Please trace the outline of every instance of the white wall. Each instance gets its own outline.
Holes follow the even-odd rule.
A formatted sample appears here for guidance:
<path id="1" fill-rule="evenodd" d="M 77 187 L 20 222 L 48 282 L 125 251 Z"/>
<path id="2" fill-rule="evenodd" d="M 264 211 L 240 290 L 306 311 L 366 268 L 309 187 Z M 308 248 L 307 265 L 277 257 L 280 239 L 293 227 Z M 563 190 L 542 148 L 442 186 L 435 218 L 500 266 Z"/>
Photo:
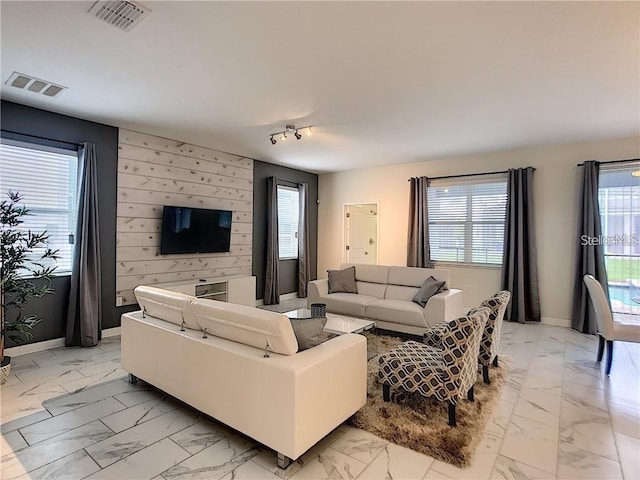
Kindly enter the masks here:
<path id="1" fill-rule="evenodd" d="M 343 260 L 342 241 L 342 212 L 344 203 L 378 202 L 380 227 L 379 250 L 379 264 L 406 265 L 406 248 L 408 223 L 409 177 L 426 175 L 430 177 L 496 171 L 529 166 L 535 167 L 534 182 L 534 203 L 537 237 L 540 296 L 543 320 L 560 319 L 564 324 L 571 316 L 572 283 L 576 240 L 579 169 L 576 164 L 588 160 L 602 161 L 640 157 L 640 138 L 634 137 L 612 141 L 575 144 L 488 154 L 468 155 L 386 167 L 365 169 L 321 175 L 319 179 L 319 224 L 318 277 L 326 277 L 326 270 L 338 267 Z M 500 288 L 500 270 L 496 268 L 451 267 L 452 276 L 451 287 L 465 289 L 465 305 L 475 306 Z"/>

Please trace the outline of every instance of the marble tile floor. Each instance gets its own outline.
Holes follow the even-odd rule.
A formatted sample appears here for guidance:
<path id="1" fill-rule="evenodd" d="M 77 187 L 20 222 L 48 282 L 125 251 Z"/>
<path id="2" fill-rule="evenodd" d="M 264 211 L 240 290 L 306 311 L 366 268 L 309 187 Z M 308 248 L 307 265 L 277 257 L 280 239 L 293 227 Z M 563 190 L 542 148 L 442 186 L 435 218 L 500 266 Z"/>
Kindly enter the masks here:
<path id="1" fill-rule="evenodd" d="M 1 388 L 1 479 L 76 479 L 89 478 L 174 480 L 179 479 L 397 479 L 640 479 L 640 345 L 617 342 L 612 375 L 606 378 L 595 361 L 596 339 L 559 326 L 503 324 L 502 351 L 511 361 L 510 377 L 469 469 L 460 469 L 391 443 L 347 425 L 341 425 L 285 471 L 277 469 L 275 453 L 140 381 L 136 386 L 128 384 L 119 363 L 119 337 L 106 338 L 98 347 L 87 349 L 58 348 L 14 358 L 10 381 Z M 295 301 L 281 308 L 298 308 Z"/>

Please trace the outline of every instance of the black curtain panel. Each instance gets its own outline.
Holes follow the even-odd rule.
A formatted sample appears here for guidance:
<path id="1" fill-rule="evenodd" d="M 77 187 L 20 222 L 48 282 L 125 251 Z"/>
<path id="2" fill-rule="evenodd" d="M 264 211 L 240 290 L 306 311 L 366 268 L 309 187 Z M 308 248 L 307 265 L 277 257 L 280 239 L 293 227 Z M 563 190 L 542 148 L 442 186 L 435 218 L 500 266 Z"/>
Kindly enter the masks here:
<path id="1" fill-rule="evenodd" d="M 310 264 L 308 247 L 309 237 L 309 223 L 308 192 L 309 188 L 307 183 L 302 183 L 298 185 L 299 195 L 299 216 L 298 239 L 298 297 L 307 298 L 307 284 L 309 280 Z"/>
<path id="2" fill-rule="evenodd" d="M 428 220 L 427 198 L 428 178 L 424 177 L 414 177 L 410 179 L 410 194 L 409 217 L 407 252 L 407 266 L 432 268 L 433 264 L 430 259 L 430 250 Z"/>
<path id="3" fill-rule="evenodd" d="M 593 275 L 602 286 L 608 301 L 609 297 L 607 274 L 605 265 L 604 248 L 598 241 L 590 241 L 601 237 L 602 233 L 598 197 L 599 171 L 599 163 L 595 161 L 588 161 L 583 163 L 579 206 L 576 257 L 576 268 L 573 280 L 572 328 L 583 333 L 593 334 L 597 333 L 597 326 L 595 312 L 591 304 L 583 277 L 587 274 Z"/>
<path id="4" fill-rule="evenodd" d="M 80 177 L 78 196 L 77 224 L 75 236 L 75 245 L 66 329 L 66 346 L 76 346 L 89 347 L 97 345 L 101 338 L 102 324 L 102 317 L 100 241 L 98 202 L 98 185 L 97 162 L 95 144 L 85 143 L 79 149 L 79 157 Z"/>
<path id="5" fill-rule="evenodd" d="M 510 169 L 508 173 L 507 199 L 501 289 L 511 291 L 511 300 L 508 305 L 505 315 L 505 320 L 523 323 L 527 321 L 540 321 L 540 308 L 537 263 L 537 250 L 536 246 L 533 204 L 533 167 L 528 167 L 521 169 Z"/>
<path id="6" fill-rule="evenodd" d="M 277 180 L 274 176 L 267 178 L 268 190 L 267 207 L 268 211 L 267 228 L 267 243 L 265 269 L 264 305 L 279 304 L 279 253 L 278 230 Z"/>

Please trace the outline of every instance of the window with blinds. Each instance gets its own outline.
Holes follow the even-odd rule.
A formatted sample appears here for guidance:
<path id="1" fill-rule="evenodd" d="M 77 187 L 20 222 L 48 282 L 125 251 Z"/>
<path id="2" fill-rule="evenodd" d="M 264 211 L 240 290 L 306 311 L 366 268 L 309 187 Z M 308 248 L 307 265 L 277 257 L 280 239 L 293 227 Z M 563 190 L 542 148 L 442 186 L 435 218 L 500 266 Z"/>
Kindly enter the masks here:
<path id="1" fill-rule="evenodd" d="M 57 274 L 70 272 L 72 267 L 73 251 L 72 236 L 75 232 L 76 218 L 76 208 L 77 168 L 78 160 L 76 152 L 50 148 L 37 145 L 6 141 L 4 138 L 0 144 L 0 191 L 5 201 L 8 190 L 22 194 L 22 202 L 31 213 L 24 217 L 23 229 L 38 232 L 46 231 L 49 236 L 48 247 L 59 250 L 60 257 L 57 261 Z"/>
<path id="2" fill-rule="evenodd" d="M 435 262 L 493 265 L 502 265 L 507 191 L 507 180 L 505 175 L 499 178 L 479 176 L 462 179 L 449 179 L 441 181 L 432 181 L 427 190 L 429 235 L 431 260 Z"/>
<path id="3" fill-rule="evenodd" d="M 601 164 L 599 178 L 599 206 L 601 218 L 602 238 L 596 240 L 603 246 L 612 311 L 627 314 L 640 314 L 640 161 L 609 165 Z"/>
<path id="4" fill-rule="evenodd" d="M 298 259 L 298 233 L 299 211 L 299 193 L 298 189 L 281 185 L 277 186 L 278 224 L 279 259 Z"/>

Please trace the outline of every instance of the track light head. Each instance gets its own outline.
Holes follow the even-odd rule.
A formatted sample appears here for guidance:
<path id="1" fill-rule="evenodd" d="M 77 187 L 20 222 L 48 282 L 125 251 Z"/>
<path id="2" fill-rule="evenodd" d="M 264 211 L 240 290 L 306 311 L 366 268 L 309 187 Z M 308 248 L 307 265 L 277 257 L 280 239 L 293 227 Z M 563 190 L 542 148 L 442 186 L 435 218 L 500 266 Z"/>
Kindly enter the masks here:
<path id="1" fill-rule="evenodd" d="M 314 132 L 313 133 L 312 126 L 308 126 L 310 127 L 307 127 L 307 136 L 312 136 Z"/>
<path id="2" fill-rule="evenodd" d="M 288 139 L 287 138 L 286 132 L 285 134 L 284 132 L 280 138 L 281 141 L 284 142 Z"/>
<path id="3" fill-rule="evenodd" d="M 270 137 L 270 141 L 272 145 L 275 145 L 277 142 L 273 135 Z"/>
<path id="4" fill-rule="evenodd" d="M 296 130 L 294 135 L 297 140 L 300 140 L 302 136 L 298 131 L 299 130 Z"/>

